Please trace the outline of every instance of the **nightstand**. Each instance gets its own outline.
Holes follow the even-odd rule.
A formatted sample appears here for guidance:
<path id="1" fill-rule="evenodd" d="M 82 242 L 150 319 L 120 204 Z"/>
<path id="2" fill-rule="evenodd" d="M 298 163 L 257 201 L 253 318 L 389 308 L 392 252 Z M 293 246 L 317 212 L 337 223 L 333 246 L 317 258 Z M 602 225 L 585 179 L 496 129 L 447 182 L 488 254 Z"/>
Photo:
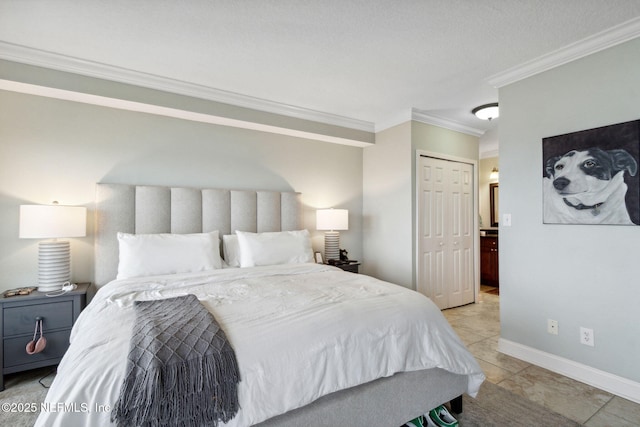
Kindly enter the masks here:
<path id="1" fill-rule="evenodd" d="M 345 264 L 333 265 L 345 271 L 355 273 L 359 273 L 359 267 L 360 263 L 358 261 L 357 263 L 353 263 Z"/>
<path id="2" fill-rule="evenodd" d="M 2 342 L 0 346 L 0 366 L 3 370 L 0 374 L 0 391 L 4 390 L 4 375 L 17 372 L 58 364 L 69 346 L 69 339 L 71 330 L 81 311 L 86 306 L 86 293 L 90 283 L 78 284 L 77 289 L 55 297 L 47 297 L 46 293 L 35 291 L 28 295 L 4 298 L 0 296 L 0 338 Z M 37 316 L 42 319 L 42 325 L 46 342 L 46 347 L 42 352 L 30 355 L 26 353 L 25 346 L 32 340 Z"/>

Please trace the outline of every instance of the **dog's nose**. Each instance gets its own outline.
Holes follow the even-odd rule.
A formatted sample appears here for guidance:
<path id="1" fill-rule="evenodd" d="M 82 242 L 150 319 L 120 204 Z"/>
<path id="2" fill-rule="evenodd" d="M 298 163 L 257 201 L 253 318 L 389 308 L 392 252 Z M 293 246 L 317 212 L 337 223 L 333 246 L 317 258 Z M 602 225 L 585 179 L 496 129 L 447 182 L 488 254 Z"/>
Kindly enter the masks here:
<path id="1" fill-rule="evenodd" d="M 553 181 L 553 185 L 556 190 L 562 190 L 569 185 L 571 181 L 568 179 L 564 177 L 559 177 Z"/>

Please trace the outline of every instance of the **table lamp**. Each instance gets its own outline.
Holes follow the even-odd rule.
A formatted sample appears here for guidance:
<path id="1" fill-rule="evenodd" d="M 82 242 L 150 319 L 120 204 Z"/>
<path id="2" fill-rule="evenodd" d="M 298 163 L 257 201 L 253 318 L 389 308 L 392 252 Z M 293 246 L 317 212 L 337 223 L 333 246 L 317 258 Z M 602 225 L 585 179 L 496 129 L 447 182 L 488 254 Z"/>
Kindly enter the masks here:
<path id="1" fill-rule="evenodd" d="M 338 260 L 340 255 L 339 230 L 348 230 L 348 210 L 344 209 L 322 209 L 316 211 L 317 222 L 316 225 L 317 230 L 325 230 L 325 255 L 326 261 L 331 260 Z"/>
<path id="2" fill-rule="evenodd" d="M 58 238 L 77 237 L 86 237 L 86 207 L 61 206 L 55 202 L 51 205 L 20 205 L 20 215 L 19 238 L 53 239 L 39 242 L 38 283 L 38 291 L 45 292 L 60 290 L 65 282 L 70 281 L 70 246 L 69 241 L 57 240 Z"/>

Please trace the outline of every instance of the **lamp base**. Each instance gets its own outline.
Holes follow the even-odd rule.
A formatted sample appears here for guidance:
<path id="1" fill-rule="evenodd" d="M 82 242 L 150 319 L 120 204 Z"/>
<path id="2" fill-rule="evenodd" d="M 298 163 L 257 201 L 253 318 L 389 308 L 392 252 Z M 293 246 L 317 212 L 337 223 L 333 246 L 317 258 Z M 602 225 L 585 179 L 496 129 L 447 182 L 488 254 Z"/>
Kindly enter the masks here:
<path id="1" fill-rule="evenodd" d="M 326 231 L 325 234 L 325 262 L 331 259 L 338 260 L 340 255 L 339 232 L 335 231 Z"/>
<path id="2" fill-rule="evenodd" d="M 43 292 L 48 292 L 61 289 L 64 283 L 70 281 L 70 245 L 68 241 L 61 241 L 56 240 L 52 241 L 39 242 L 38 285 L 38 291 Z"/>

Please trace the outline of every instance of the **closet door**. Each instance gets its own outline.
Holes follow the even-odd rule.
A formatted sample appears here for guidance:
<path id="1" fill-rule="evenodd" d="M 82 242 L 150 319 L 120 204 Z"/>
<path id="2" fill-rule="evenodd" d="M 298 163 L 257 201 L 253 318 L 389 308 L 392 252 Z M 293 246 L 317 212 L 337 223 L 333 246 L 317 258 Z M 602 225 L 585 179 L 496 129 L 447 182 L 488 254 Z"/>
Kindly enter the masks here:
<path id="1" fill-rule="evenodd" d="M 417 290 L 432 299 L 440 309 L 463 305 L 474 301 L 474 244 L 473 221 L 473 165 L 426 157 L 421 157 L 419 163 L 418 186 L 419 190 L 418 227 L 419 236 L 418 249 L 419 257 Z"/>

